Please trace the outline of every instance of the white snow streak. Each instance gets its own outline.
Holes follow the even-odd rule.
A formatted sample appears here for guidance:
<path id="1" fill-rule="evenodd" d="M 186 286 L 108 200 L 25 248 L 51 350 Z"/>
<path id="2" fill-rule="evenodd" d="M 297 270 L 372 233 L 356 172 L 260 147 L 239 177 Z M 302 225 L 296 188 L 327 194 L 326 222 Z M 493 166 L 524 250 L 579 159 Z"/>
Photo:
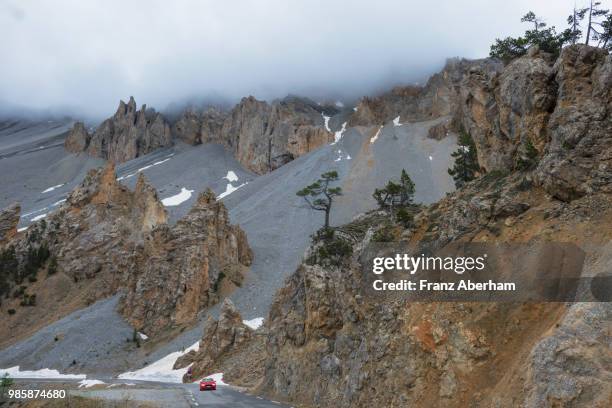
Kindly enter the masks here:
<path id="1" fill-rule="evenodd" d="M 40 220 L 46 217 L 47 215 L 47 213 L 42 213 L 44 214 L 41 214 L 30 219 L 32 220 L 29 221 L 34 222 Z"/>
<path id="2" fill-rule="evenodd" d="M 79 382 L 79 388 L 86 387 L 84 388 L 88 388 L 96 385 L 105 384 L 105 382 L 98 380 L 93 379 L 89 380 L 88 379 L 84 379 Z"/>
<path id="3" fill-rule="evenodd" d="M 162 200 L 162 204 L 165 206 L 176 206 L 181 204 L 189 199 L 194 191 L 195 190 L 188 190 L 187 188 L 183 187 L 182 186 L 181 191 L 181 192 L 173 196 L 168 197 Z"/>
<path id="4" fill-rule="evenodd" d="M 48 188 L 41 192 L 41 194 L 47 193 L 53 191 L 58 188 L 59 188 L 65 185 L 67 183 L 63 183 L 63 184 L 56 185 Z"/>
<path id="5" fill-rule="evenodd" d="M 165 159 L 155 162 L 151 164 L 138 169 L 136 172 L 122 176 L 117 178 L 117 181 L 119 181 L 127 179 L 132 177 L 138 174 L 138 173 L 153 167 L 164 163 L 171 159 L 174 155 L 175 154 L 170 154 L 170 155 L 165 158 Z"/>
<path id="6" fill-rule="evenodd" d="M 396 127 L 402 126 L 402 124 L 400 122 L 400 116 L 397 116 L 393 121 L 393 125 Z"/>
<path id="7" fill-rule="evenodd" d="M 6 374 L 13 378 L 36 378 L 59 379 L 85 379 L 87 375 L 83 374 L 60 374 L 57 370 L 45 368 L 37 370 L 30 371 L 26 370 L 21 371 L 18 365 L 10 368 L 4 369 L 0 369 L 0 377 Z"/>
<path id="8" fill-rule="evenodd" d="M 334 141 L 332 144 L 333 145 L 337 144 L 341 139 L 346 129 L 347 122 L 345 122 L 342 124 L 342 128 L 338 131 L 335 132 Z"/>
<path id="9" fill-rule="evenodd" d="M 249 183 L 243 183 L 236 187 L 235 187 L 230 183 L 228 183 L 226 187 L 226 188 L 225 192 L 221 193 L 217 198 L 217 200 L 219 200 L 229 195 L 245 185 Z"/>
<path id="10" fill-rule="evenodd" d="M 49 208 L 48 207 L 44 207 L 44 208 L 27 213 L 26 213 L 22 215 L 24 217 L 45 211 Z"/>
<path id="11" fill-rule="evenodd" d="M 323 114 L 325 113 L 321 113 L 322 116 L 324 120 L 324 124 L 325 128 L 328 132 L 331 132 L 331 130 L 329 126 L 330 116 L 327 116 Z"/>
<path id="12" fill-rule="evenodd" d="M 182 378 L 189 368 L 187 367 L 175 370 L 171 369 L 178 358 L 192 350 L 197 351 L 199 348 L 199 342 L 197 342 L 185 350 L 172 353 L 136 371 L 123 373 L 118 376 L 119 379 L 126 379 L 178 383 L 182 383 Z"/>
<path id="13" fill-rule="evenodd" d="M 380 133 L 383 128 L 382 124 L 374 136 L 370 139 L 370 143 L 373 144 L 378 138 Z"/>

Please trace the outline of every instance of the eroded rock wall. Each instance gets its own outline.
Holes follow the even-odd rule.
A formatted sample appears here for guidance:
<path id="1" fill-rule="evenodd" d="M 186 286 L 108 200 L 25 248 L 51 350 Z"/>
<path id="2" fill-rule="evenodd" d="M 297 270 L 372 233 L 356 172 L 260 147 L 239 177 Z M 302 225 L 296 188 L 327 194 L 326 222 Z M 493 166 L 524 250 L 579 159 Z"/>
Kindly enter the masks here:
<path id="1" fill-rule="evenodd" d="M 13 248 L 20 265 L 25 265 L 33 252 L 41 247 L 47 248 L 56 265 L 54 273 L 63 274 L 75 283 L 88 282 L 85 286 L 88 293 L 80 294 L 91 302 L 122 290 L 124 294 L 120 307 L 123 314 L 135 327 L 150 334 L 155 334 L 171 327 L 187 325 L 194 322 L 201 310 L 217 302 L 221 286 L 228 282 L 239 284 L 253 257 L 245 233 L 237 226 L 230 224 L 227 211 L 210 190 L 202 193 L 189 213 L 172 226 L 167 223 L 167 213 L 154 188 L 147 183 L 141 172 L 133 192 L 117 181 L 113 163 L 104 168 L 90 171 L 80 186 L 73 190 L 58 211 L 33 224 L 23 234 L 18 234 L 6 244 Z"/>
<path id="2" fill-rule="evenodd" d="M 68 151 L 76 153 L 83 152 L 95 157 L 99 157 L 119 163 L 127 161 L 151 152 L 159 148 L 169 146 L 173 143 L 169 124 L 161 114 L 143 105 L 141 109 L 137 111 L 135 99 L 131 97 L 128 103 L 121 101 L 115 114 L 101 123 L 90 136 L 82 122 L 77 122 L 65 140 L 65 147 Z"/>

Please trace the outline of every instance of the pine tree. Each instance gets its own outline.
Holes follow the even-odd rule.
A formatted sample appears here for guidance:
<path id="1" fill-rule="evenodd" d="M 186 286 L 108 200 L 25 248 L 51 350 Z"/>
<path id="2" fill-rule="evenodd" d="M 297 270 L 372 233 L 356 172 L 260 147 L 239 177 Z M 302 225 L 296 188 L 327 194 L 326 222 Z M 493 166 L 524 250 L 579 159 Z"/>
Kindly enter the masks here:
<path id="1" fill-rule="evenodd" d="M 591 40 L 598 41 L 598 46 L 602 46 L 602 35 L 604 42 L 603 47 L 605 48 L 607 44 L 606 35 L 606 28 L 604 24 L 609 21 L 609 10 L 600 8 L 602 2 L 591 0 L 588 9 L 588 16 L 587 29 L 585 37 L 585 44 L 588 45 Z"/>
<path id="2" fill-rule="evenodd" d="M 460 132 L 458 141 L 459 149 L 450 155 L 456 160 L 452 169 L 448 169 L 448 173 L 452 176 L 455 183 L 456 188 L 460 188 L 468 182 L 476 178 L 479 169 L 476 146 L 470 134 L 462 129 Z"/>
<path id="3" fill-rule="evenodd" d="M 331 187 L 330 183 L 338 181 L 339 177 L 337 171 L 329 171 L 321 175 L 321 178 L 296 193 L 297 196 L 303 197 L 310 208 L 317 211 L 325 211 L 324 229 L 329 229 L 330 221 L 330 215 L 334 197 L 342 195 L 342 189 L 339 187 Z"/>
<path id="4" fill-rule="evenodd" d="M 401 207 L 406 206 L 412 203 L 415 190 L 415 186 L 413 181 L 404 169 L 402 170 L 399 183 L 391 180 L 388 181 L 384 188 L 374 190 L 373 196 L 380 208 L 386 208 Z"/>

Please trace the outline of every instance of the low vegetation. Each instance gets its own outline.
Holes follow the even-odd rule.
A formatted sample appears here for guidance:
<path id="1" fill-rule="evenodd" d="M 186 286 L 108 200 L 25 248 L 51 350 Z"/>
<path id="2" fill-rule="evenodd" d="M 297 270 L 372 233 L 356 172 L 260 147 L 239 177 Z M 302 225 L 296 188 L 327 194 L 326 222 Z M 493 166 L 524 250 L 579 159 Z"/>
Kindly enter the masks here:
<path id="1" fill-rule="evenodd" d="M 353 248 L 350 242 L 339 236 L 333 228 L 323 228 L 312 236 L 312 240 L 313 246 L 310 254 L 306 260 L 306 263 L 310 265 L 318 264 L 320 265 L 339 266 L 352 254 Z"/>
<path id="2" fill-rule="evenodd" d="M 565 45 L 575 44 L 583 40 L 586 45 L 592 45 L 610 50 L 612 50 L 612 15 L 609 10 L 601 8 L 601 2 L 591 1 L 588 7 L 580 8 L 574 7 L 573 11 L 567 18 L 568 27 L 558 33 L 555 26 L 548 27 L 542 18 L 530 11 L 521 18 L 522 22 L 531 24 L 531 29 L 526 30 L 522 37 L 507 37 L 503 39 L 497 39 L 490 49 L 490 56 L 498 58 L 507 63 L 514 59 L 526 54 L 528 49 L 533 46 L 537 46 L 541 50 L 549 53 L 556 57 Z"/>

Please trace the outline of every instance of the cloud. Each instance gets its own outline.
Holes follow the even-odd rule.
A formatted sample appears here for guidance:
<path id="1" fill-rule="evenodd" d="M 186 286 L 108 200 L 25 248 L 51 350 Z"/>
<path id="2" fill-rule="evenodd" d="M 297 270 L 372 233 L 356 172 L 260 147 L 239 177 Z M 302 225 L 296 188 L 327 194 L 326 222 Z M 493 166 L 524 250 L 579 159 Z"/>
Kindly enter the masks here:
<path id="1" fill-rule="evenodd" d="M 129 1 L 107 0 L 69 1 L 4 0 L 0 7 L 0 56 L 0 99 L 5 110 L 13 107 L 71 113 L 99 118 L 113 113 L 119 99 L 134 95 L 139 102 L 162 109 L 171 104 L 195 98 L 220 98 L 233 101 L 250 94 L 262 99 L 281 97 L 289 93 L 303 94 L 318 98 L 330 97 L 355 98 L 393 84 L 420 81 L 442 66 L 446 57 L 461 56 L 470 58 L 485 57 L 494 38 L 518 33 L 526 28 L 518 20 L 529 8 L 560 27 L 575 2 L 550 0 L 540 2 L 468 0 L 413 1 L 373 0 L 364 1 L 208 0 L 178 1 L 142 0 Z"/>

